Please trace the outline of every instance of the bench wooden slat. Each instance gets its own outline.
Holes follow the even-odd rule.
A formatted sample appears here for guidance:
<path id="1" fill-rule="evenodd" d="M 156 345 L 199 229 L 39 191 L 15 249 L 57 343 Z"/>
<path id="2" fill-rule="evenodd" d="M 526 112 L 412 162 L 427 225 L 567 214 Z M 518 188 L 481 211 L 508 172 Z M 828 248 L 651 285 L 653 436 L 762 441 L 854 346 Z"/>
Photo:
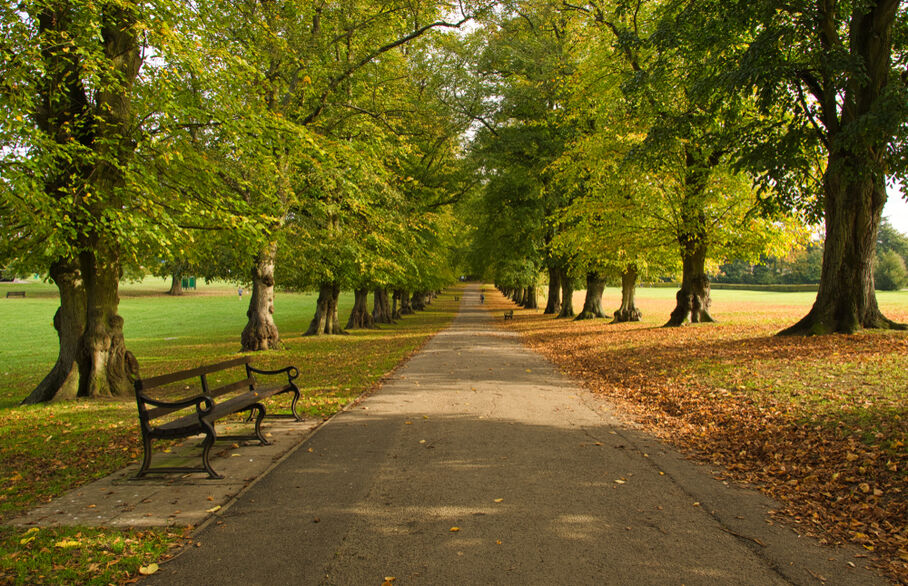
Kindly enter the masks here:
<path id="1" fill-rule="evenodd" d="M 182 380 L 197 377 L 217 371 L 248 363 L 250 359 L 249 355 L 214 364 L 208 365 L 168 374 L 137 380 L 136 385 L 137 390 L 146 390 Z"/>
<path id="2" fill-rule="evenodd" d="M 214 389 L 209 391 L 209 397 L 216 398 L 225 394 L 244 388 L 248 388 L 255 385 L 255 378 L 251 375 L 249 378 L 231 383 Z"/>

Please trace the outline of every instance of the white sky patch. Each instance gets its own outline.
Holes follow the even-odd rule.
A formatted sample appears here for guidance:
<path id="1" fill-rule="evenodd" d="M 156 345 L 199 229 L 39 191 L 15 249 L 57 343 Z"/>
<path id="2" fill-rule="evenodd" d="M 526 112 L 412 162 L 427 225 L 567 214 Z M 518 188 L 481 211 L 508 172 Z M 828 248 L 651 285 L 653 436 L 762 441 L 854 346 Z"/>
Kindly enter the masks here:
<path id="1" fill-rule="evenodd" d="M 887 190 L 888 194 L 887 202 L 883 211 L 883 217 L 887 218 L 892 226 L 904 235 L 908 235 L 908 204 L 903 196 L 903 188 L 901 184 L 897 183 L 889 186 Z"/>

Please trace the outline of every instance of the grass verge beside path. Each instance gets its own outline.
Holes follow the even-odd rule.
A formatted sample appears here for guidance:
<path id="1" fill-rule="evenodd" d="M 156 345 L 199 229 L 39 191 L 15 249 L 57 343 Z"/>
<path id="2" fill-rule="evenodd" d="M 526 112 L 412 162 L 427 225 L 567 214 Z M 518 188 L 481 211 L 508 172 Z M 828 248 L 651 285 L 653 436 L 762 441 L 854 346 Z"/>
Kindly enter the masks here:
<path id="1" fill-rule="evenodd" d="M 541 311 L 516 310 L 514 320 L 503 321 L 503 312 L 516 306 L 498 294 L 488 296 L 487 305 L 503 327 L 517 331 L 527 343 L 594 392 L 608 398 L 638 424 L 654 432 L 696 458 L 724 468 L 726 477 L 757 486 L 784 504 L 779 516 L 794 524 L 799 532 L 816 535 L 826 543 L 851 542 L 877 561 L 892 579 L 908 582 L 908 332 L 881 332 L 813 337 L 777 337 L 773 334 L 806 314 L 816 294 L 713 291 L 713 316 L 721 322 L 662 329 L 673 306 L 674 291 L 640 288 L 637 301 L 645 320 L 635 324 L 610 324 L 608 320 L 569 321 L 541 315 Z M 882 311 L 897 321 L 908 322 L 908 292 L 878 294 Z M 621 291 L 608 290 L 604 299 L 617 307 Z M 582 307 L 583 292 L 574 299 L 574 308 Z"/>
<path id="2" fill-rule="evenodd" d="M 0 341 L 0 503 L 0 583 L 76 583 L 109 584 L 132 579 L 187 535 L 182 529 L 127 530 L 87 528 L 45 528 L 33 532 L 3 524 L 16 516 L 71 489 L 121 469 L 142 455 L 135 400 L 79 401 L 19 408 L 18 404 L 51 367 L 56 357 L 56 340 L 51 329 L 48 343 L 46 331 Z M 286 349 L 253 355 L 255 367 L 276 368 L 292 364 L 301 369 L 298 383 L 303 394 L 298 408 L 308 417 L 327 418 L 375 385 L 452 319 L 458 309 L 454 291 L 439 296 L 425 311 L 406 316 L 395 325 L 373 330 L 355 330 L 344 336 L 302 337 L 302 333 L 314 313 L 315 295 L 278 293 L 276 318 Z M 238 301 L 235 288 L 176 298 L 141 291 L 140 295 L 123 295 L 120 312 L 126 320 L 127 344 L 139 359 L 142 375 L 146 377 L 236 357 L 248 297 Z M 43 319 L 50 321 L 58 303 L 52 296 L 29 295 L 25 300 L 0 298 L 0 321 L 8 331 L 39 330 Z M 342 296 L 340 311 L 344 319 L 352 304 L 352 296 Z"/>

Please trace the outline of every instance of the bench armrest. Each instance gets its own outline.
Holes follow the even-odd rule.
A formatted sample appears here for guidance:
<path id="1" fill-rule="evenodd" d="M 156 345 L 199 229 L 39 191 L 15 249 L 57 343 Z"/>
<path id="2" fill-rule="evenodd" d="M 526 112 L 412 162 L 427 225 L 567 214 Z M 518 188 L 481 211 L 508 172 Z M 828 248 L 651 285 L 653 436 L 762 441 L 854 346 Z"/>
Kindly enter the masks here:
<path id="1" fill-rule="evenodd" d="M 289 384 L 299 376 L 299 370 L 294 366 L 289 366 L 275 370 L 263 370 L 252 367 L 247 364 L 247 373 L 251 373 L 267 375 L 275 375 L 285 373 L 287 373 Z"/>

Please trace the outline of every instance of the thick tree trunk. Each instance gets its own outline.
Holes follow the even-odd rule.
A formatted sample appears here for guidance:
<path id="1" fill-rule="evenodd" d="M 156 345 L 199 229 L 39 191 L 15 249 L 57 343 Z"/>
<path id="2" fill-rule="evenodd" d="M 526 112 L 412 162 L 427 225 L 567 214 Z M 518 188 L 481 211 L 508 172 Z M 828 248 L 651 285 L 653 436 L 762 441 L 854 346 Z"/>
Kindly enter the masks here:
<path id="1" fill-rule="evenodd" d="M 626 268 L 622 275 L 622 300 L 620 308 L 614 314 L 614 323 L 629 322 L 641 321 L 642 313 L 635 305 L 635 293 L 638 274 L 636 267 L 632 265 Z"/>
<path id="2" fill-rule="evenodd" d="M 242 351 L 265 351 L 273 349 L 279 349 L 283 348 L 278 329 L 273 319 L 274 309 L 274 279 L 275 259 L 277 247 L 276 243 L 272 243 L 256 256 L 251 274 L 252 280 L 252 288 L 247 316 L 248 320 L 241 336 Z"/>
<path id="3" fill-rule="evenodd" d="M 171 285 L 167 295 L 175 296 L 179 296 L 183 295 L 182 280 L 182 273 L 179 271 L 175 271 L 172 275 L 171 280 L 172 278 Z"/>
<path id="4" fill-rule="evenodd" d="M 711 152 L 705 158 L 690 146 L 685 151 L 686 161 L 686 174 L 684 182 L 685 193 L 681 211 L 682 221 L 682 229 L 678 237 L 682 261 L 682 285 L 676 296 L 676 306 L 664 327 L 674 327 L 681 326 L 689 320 L 693 323 L 714 322 L 708 311 L 711 304 L 709 280 L 705 270 L 708 247 L 707 223 L 703 206 L 703 197 L 713 167 L 718 164 L 719 156 L 718 152 Z"/>
<path id="5" fill-rule="evenodd" d="M 387 289 L 381 288 L 376 288 L 373 293 L 373 309 L 372 316 L 375 324 L 383 323 L 388 324 L 394 324 L 393 313 Z"/>
<path id="6" fill-rule="evenodd" d="M 340 327 L 338 317 L 337 308 L 340 290 L 339 286 L 332 284 L 328 284 L 320 286 L 319 296 L 317 300 L 316 313 L 308 329 L 304 335 L 308 336 L 315 335 L 334 335 L 346 333 Z"/>
<path id="7" fill-rule="evenodd" d="M 354 305 L 347 323 L 346 329 L 366 329 L 375 328 L 373 315 L 368 310 L 368 289 L 363 289 L 356 289 L 354 292 L 355 298 Z"/>
<path id="8" fill-rule="evenodd" d="M 817 297 L 811 311 L 796 324 L 782 331 L 782 335 L 800 334 L 813 335 L 836 332 L 853 333 L 863 328 L 882 328 L 905 329 L 904 325 L 896 323 L 882 315 L 876 300 L 873 273 L 877 234 L 886 195 L 884 178 L 880 175 L 874 177 L 868 170 L 856 171 L 860 164 L 855 161 L 842 161 L 835 157 L 831 157 L 824 181 L 826 235 L 821 278 Z"/>
<path id="9" fill-rule="evenodd" d="M 525 303 L 524 301 L 523 307 L 529 309 L 538 309 L 538 305 L 537 294 L 535 285 L 527 288 L 527 293 Z"/>
<path id="10" fill-rule="evenodd" d="M 583 309 L 575 319 L 582 320 L 607 317 L 602 307 L 602 299 L 604 292 L 606 281 L 604 277 L 598 273 L 594 272 L 587 273 L 587 281 L 586 294 Z"/>
<path id="11" fill-rule="evenodd" d="M 400 315 L 406 315 L 414 313 L 414 309 L 411 305 L 410 299 L 411 300 L 409 292 L 401 290 L 396 292 L 397 295 L 399 295 L 400 307 Z"/>
<path id="12" fill-rule="evenodd" d="M 689 319 L 691 323 L 710 322 L 715 321 L 708 312 L 711 304 L 710 293 L 710 284 L 705 268 L 707 249 L 705 242 L 705 235 L 686 235 L 682 240 L 682 280 L 681 287 L 676 295 L 676 306 L 664 327 L 675 327 L 683 325 Z"/>
<path id="13" fill-rule="evenodd" d="M 573 286 L 572 279 L 562 271 L 561 274 L 561 284 L 562 304 L 561 309 L 557 317 L 560 318 L 573 318 L 575 314 L 573 307 L 572 296 L 573 298 Z"/>
<path id="14" fill-rule="evenodd" d="M 60 306 L 57 310 L 53 319 L 53 325 L 59 338 L 59 351 L 57 360 L 53 368 L 29 395 L 21 404 L 33 404 L 55 400 L 64 400 L 73 399 L 78 395 L 80 359 L 84 360 L 84 355 L 81 351 L 81 339 L 85 330 L 86 312 L 86 302 L 84 286 L 78 262 L 58 260 L 50 265 L 50 275 L 58 288 L 60 297 Z"/>
<path id="15" fill-rule="evenodd" d="M 561 300 L 560 296 L 561 286 L 561 274 L 559 269 L 555 267 L 548 268 L 549 280 L 547 302 L 546 306 L 543 312 L 545 314 L 559 314 L 561 309 Z"/>
<path id="16" fill-rule="evenodd" d="M 410 306 L 413 311 L 421 311 L 425 310 L 425 297 L 424 293 L 418 292 L 414 292 L 410 301 Z"/>
<path id="17" fill-rule="evenodd" d="M 121 275 L 118 250 L 97 239 L 92 249 L 80 253 L 80 268 L 84 281 L 86 301 L 86 322 L 81 344 L 85 359 L 81 369 L 78 397 L 93 397 L 129 396 L 134 392 L 126 370 L 126 349 L 123 331 L 123 318 L 118 315 L 118 286 Z"/>

